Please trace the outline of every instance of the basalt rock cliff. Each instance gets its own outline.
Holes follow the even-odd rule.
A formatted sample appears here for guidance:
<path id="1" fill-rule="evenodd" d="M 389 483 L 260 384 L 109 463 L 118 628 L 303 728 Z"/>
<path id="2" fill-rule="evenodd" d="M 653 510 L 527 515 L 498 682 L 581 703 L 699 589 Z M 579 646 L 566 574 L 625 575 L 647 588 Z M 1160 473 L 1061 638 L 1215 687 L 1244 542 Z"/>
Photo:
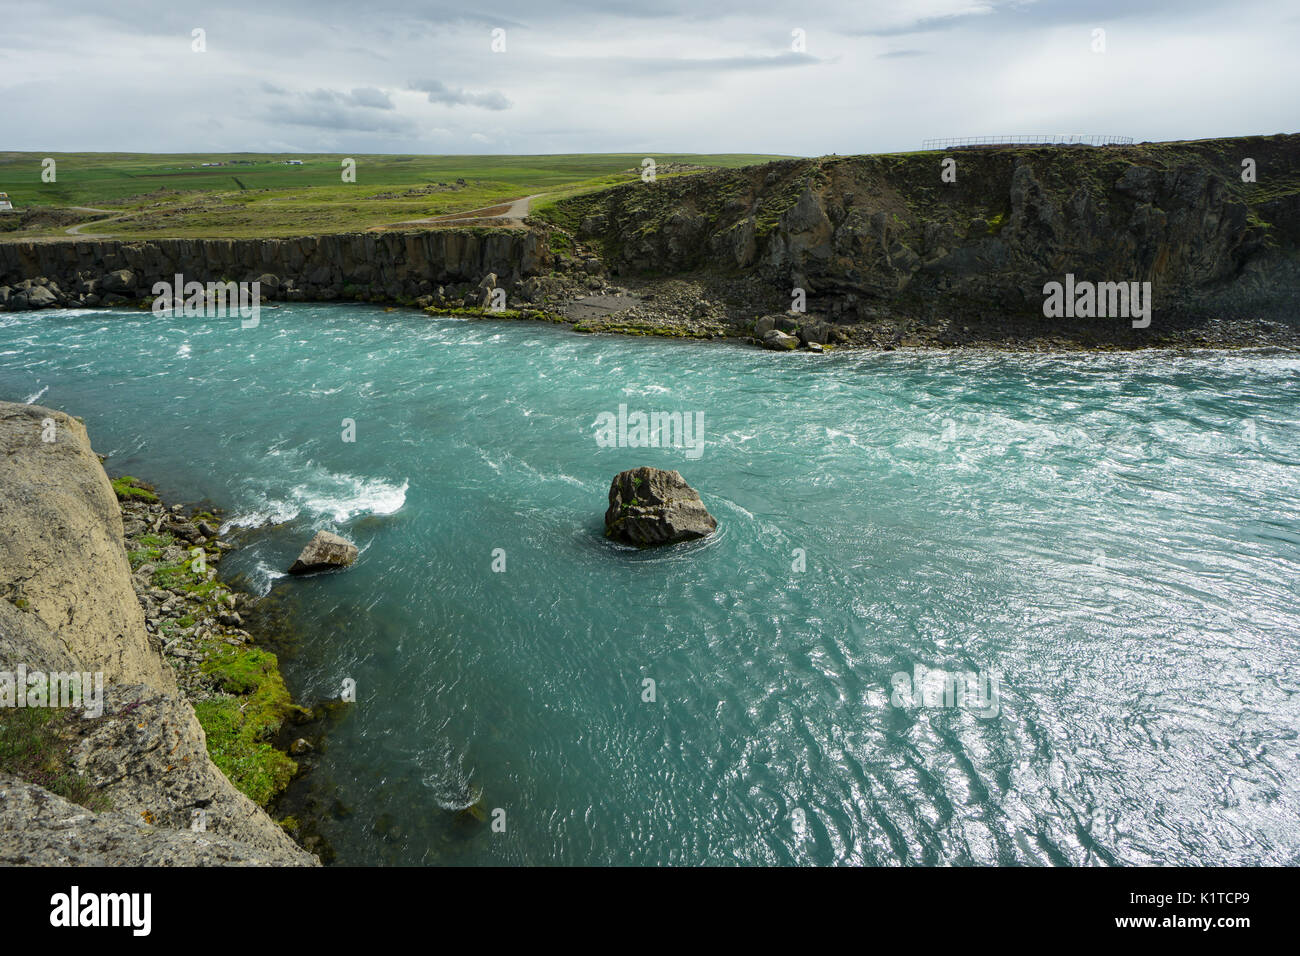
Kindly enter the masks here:
<path id="1" fill-rule="evenodd" d="M 1156 323 L 1259 319 L 1296 323 L 1300 294 L 1300 134 L 1126 146 L 967 147 L 958 150 L 797 160 L 629 184 L 560 202 L 548 215 L 579 241 L 597 249 L 614 274 L 757 273 L 786 295 L 796 287 L 806 290 L 808 312 L 848 324 L 888 319 L 1001 322 L 1021 316 L 1043 322 L 1044 284 L 1072 274 L 1081 281 L 1151 282 Z"/>

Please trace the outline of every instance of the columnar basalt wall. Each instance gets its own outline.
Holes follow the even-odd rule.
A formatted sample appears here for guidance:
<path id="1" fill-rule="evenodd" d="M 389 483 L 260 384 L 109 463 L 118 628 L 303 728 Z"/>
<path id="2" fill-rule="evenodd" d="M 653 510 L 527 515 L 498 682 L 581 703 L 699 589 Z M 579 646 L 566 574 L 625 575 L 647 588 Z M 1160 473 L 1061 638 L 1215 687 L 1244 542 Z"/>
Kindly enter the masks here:
<path id="1" fill-rule="evenodd" d="M 267 274 L 277 279 L 263 294 L 293 300 L 326 300 L 359 292 L 389 300 L 413 299 L 434 292 L 439 284 L 477 281 L 491 272 L 505 285 L 545 271 L 552 261 L 543 233 L 515 229 L 441 230 L 421 232 L 344 234 L 275 239 L 170 239 L 144 240 L 78 239 L 0 243 L 0 286 L 14 286 L 25 280 L 46 279 L 55 283 L 63 304 L 75 304 L 86 295 L 119 295 L 137 299 L 148 296 L 154 284 L 183 274 L 186 281 L 254 281 Z M 105 277 L 124 271 L 131 276 L 105 282 Z"/>

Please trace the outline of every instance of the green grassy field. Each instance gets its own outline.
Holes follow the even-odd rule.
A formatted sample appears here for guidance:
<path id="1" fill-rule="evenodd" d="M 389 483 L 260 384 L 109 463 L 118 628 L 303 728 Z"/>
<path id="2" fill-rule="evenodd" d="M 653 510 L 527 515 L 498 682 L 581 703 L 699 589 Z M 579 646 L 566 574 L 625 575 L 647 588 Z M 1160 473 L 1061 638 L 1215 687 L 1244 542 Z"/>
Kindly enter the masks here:
<path id="1" fill-rule="evenodd" d="M 0 152 L 0 191 L 7 192 L 17 212 L 0 216 L 0 239 L 64 236 L 68 227 L 87 222 L 80 234 L 122 237 L 236 237 L 281 236 L 360 230 L 491 206 L 529 195 L 546 194 L 548 200 L 636 178 L 643 154 L 589 154 L 521 156 L 476 156 L 356 155 L 356 183 L 343 183 L 341 155 L 54 153 L 56 182 L 42 182 L 42 154 Z M 734 167 L 769 161 L 779 156 L 666 154 L 653 156 L 657 163 Z M 72 207 L 93 207 L 111 212 L 89 212 Z"/>

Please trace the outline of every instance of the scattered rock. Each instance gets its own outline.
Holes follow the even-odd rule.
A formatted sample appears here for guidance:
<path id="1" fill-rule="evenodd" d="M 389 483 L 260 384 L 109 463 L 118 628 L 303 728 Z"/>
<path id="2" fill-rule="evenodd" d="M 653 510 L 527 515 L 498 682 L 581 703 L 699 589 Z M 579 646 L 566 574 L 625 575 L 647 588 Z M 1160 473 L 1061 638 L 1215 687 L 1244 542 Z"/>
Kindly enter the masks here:
<path id="1" fill-rule="evenodd" d="M 793 350 L 798 348 L 800 339 L 781 331 L 774 329 L 765 334 L 762 339 L 763 347 L 773 350 Z"/>
<path id="2" fill-rule="evenodd" d="M 136 282 L 135 274 L 130 269 L 122 269 L 110 273 L 104 276 L 100 284 L 102 289 L 108 293 L 121 294 L 127 293 L 134 289 Z"/>
<path id="3" fill-rule="evenodd" d="M 824 344 L 828 341 L 830 328 L 828 323 L 820 320 L 808 320 L 798 329 L 798 338 L 804 345 L 817 344 Z"/>
<path id="4" fill-rule="evenodd" d="M 26 294 L 28 308 L 33 309 L 45 308 L 55 305 L 59 297 L 47 287 L 37 286 L 28 290 Z"/>

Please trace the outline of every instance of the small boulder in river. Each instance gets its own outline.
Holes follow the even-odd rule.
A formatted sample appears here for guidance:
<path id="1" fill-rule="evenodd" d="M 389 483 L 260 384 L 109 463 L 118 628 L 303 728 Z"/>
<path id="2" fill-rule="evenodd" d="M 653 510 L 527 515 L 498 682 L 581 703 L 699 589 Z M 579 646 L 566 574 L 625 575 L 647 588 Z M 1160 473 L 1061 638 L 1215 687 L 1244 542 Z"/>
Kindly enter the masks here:
<path id="1" fill-rule="evenodd" d="M 705 537 L 716 530 L 717 522 L 706 509 L 698 493 L 688 485 L 680 473 L 644 466 L 619 473 L 612 481 L 609 493 L 609 507 L 605 516 L 606 536 L 642 547 L 662 545 Z"/>
<path id="2" fill-rule="evenodd" d="M 301 552 L 297 559 L 287 571 L 291 574 L 303 574 L 352 565 L 358 556 L 358 550 L 355 545 L 338 536 L 326 531 L 319 531 Z"/>

